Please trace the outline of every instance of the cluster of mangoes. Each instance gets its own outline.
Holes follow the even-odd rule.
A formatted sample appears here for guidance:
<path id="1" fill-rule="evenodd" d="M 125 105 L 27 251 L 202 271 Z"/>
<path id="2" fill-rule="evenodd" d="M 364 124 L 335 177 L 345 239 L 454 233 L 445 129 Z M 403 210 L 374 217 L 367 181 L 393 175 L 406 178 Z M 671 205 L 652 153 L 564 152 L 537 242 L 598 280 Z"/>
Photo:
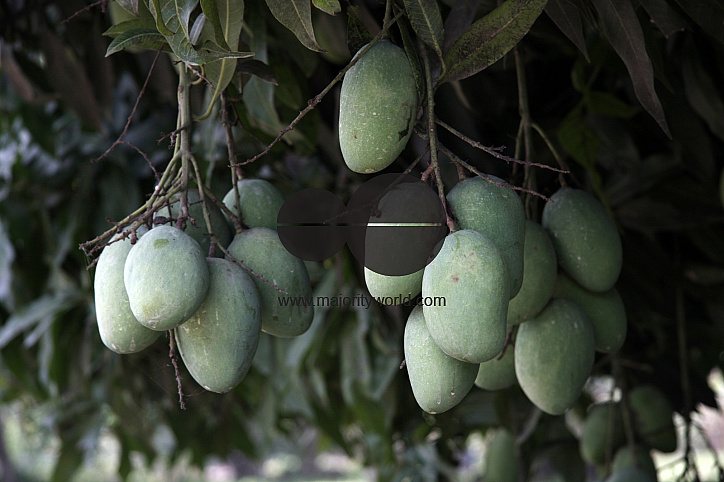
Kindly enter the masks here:
<path id="1" fill-rule="evenodd" d="M 179 353 L 193 378 L 207 390 L 220 393 L 228 392 L 240 382 L 249 370 L 262 331 L 275 336 L 290 337 L 302 334 L 309 328 L 313 317 L 313 306 L 286 306 L 278 302 L 278 296 L 311 297 L 311 285 L 305 265 L 284 248 L 275 230 L 277 214 L 283 203 L 283 196 L 274 186 L 264 180 L 250 179 L 238 182 L 239 205 L 243 224 L 248 228 L 233 237 L 233 226 L 218 206 L 207 202 L 206 208 L 214 235 L 234 259 L 241 261 L 250 272 L 230 259 L 208 256 L 211 241 L 197 189 L 188 190 L 189 217 L 184 230 L 165 224 L 136 230 L 137 240 L 133 245 L 128 237 L 115 239 L 104 248 L 98 260 L 94 284 L 97 321 L 102 341 L 110 349 L 120 354 L 135 353 L 151 345 L 164 331 L 173 330 Z M 155 213 L 155 221 L 174 223 L 180 214 L 180 200 L 177 196 L 167 209 Z M 223 200 L 231 212 L 238 216 L 236 193 L 232 188 Z"/>

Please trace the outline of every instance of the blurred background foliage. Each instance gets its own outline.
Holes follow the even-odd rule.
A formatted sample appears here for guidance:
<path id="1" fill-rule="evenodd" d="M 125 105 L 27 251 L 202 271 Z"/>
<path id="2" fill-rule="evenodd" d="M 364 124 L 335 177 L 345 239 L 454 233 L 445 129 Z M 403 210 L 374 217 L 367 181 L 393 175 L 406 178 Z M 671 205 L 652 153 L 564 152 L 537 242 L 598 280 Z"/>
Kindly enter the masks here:
<path id="1" fill-rule="evenodd" d="M 112 4 L 79 0 L 0 0 L 0 406 L 34 420 L 58 440 L 47 478 L 67 480 L 110 439 L 119 456 L 112 470 L 122 477 L 132 474 L 134 457 L 202 467 L 212 459 L 229 462 L 237 475 L 257 473 L 260 461 L 279 450 L 306 455 L 338 450 L 382 480 L 436 480 L 478 476 L 479 461 L 470 459 L 470 446 L 492 427 L 503 426 L 527 436 L 519 448 L 524 473 L 532 480 L 577 480 L 550 452 L 566 446 L 565 460 L 577 460 L 576 429 L 590 401 L 609 397 L 612 376 L 622 388 L 651 383 L 662 389 L 685 422 L 703 407 L 718 407 L 708 377 L 724 366 L 724 214 L 719 177 L 724 165 L 724 5 L 720 0 L 620 0 L 609 3 L 634 9 L 636 21 L 612 30 L 603 0 L 552 0 L 514 53 L 469 78 L 441 86 L 436 94 L 437 115 L 467 136 L 532 161 L 555 165 L 553 148 L 571 171 L 569 183 L 596 192 L 615 217 L 623 238 L 624 266 L 618 286 L 627 308 L 629 331 L 625 347 L 616 356 L 598 356 L 591 385 L 568 417 L 538 416 L 517 386 L 494 393 L 475 388 L 457 408 L 435 417 L 422 412 L 414 400 L 402 362 L 401 336 L 410 307 L 318 308 L 310 332 L 291 340 L 263 336 L 249 376 L 226 395 L 207 393 L 181 368 L 187 410 L 179 409 L 175 377 L 164 338 L 140 354 L 120 356 L 103 347 L 95 325 L 90 260 L 79 248 L 142 204 L 171 155 L 168 135 L 175 128 L 177 75 L 167 54 L 159 56 L 139 104 L 133 110 L 156 53 L 123 51 L 105 58 L 110 39 L 101 34 L 114 23 Z M 310 51 L 259 2 L 247 1 L 241 39 L 265 65 L 248 66 L 238 73 L 246 82 L 243 95 L 230 86 L 235 151 L 240 162 L 259 153 L 333 78 L 360 45 L 382 27 L 384 1 L 343 1 L 336 16 L 313 7 L 314 32 L 325 53 Z M 336 138 L 338 85 L 287 137 L 259 160 L 242 168 L 243 176 L 268 179 L 287 195 L 307 186 L 335 191 L 345 201 L 366 178 L 345 168 Z M 194 126 L 193 151 L 217 197 L 231 186 L 225 131 L 217 108 L 210 117 Z M 479 169 L 550 195 L 560 186 L 550 171 L 524 170 L 484 154 L 441 129 L 439 141 Z M 366 293 L 360 268 L 346 249 L 332 259 L 308 265 L 317 296 L 353 296 Z M 632 55 L 626 48 L 649 54 L 663 116 L 656 117 L 636 98 L 645 74 L 627 68 Z M 437 2 L 449 32 L 457 28 L 452 19 L 480 17 L 497 6 L 494 0 Z M 425 142 L 414 136 L 405 153 L 388 171 L 400 172 L 425 149 Z M 211 98 L 202 86 L 193 90 L 195 113 L 201 114 Z M 0 449 L 3 478 L 23 477 Z M 457 181 L 455 166 L 443 158 L 443 176 L 448 189 Z M 636 25 L 643 34 L 644 44 L 619 45 Z M 119 137 L 134 112 L 123 143 L 95 162 Z M 538 217 L 543 203 L 527 198 L 530 216 Z M 521 106 L 521 78 L 528 107 Z"/>

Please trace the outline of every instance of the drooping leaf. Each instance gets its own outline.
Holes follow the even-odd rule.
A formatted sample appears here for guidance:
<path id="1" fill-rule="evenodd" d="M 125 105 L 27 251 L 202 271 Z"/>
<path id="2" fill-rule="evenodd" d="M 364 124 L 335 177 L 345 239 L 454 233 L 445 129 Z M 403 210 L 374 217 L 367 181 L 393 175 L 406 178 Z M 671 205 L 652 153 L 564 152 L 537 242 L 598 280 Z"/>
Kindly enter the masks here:
<path id="1" fill-rule="evenodd" d="M 106 52 L 106 57 L 127 48 L 143 48 L 157 50 L 161 48 L 165 43 L 165 37 L 159 33 L 155 27 L 150 28 L 139 28 L 127 30 L 115 37 L 109 45 Z"/>
<path id="2" fill-rule="evenodd" d="M 600 17 L 603 29 L 609 41 L 626 66 L 633 84 L 635 94 L 644 108 L 654 119 L 667 136 L 671 137 L 663 109 L 654 87 L 654 73 L 651 61 L 645 47 L 645 41 L 642 29 L 630 0 L 593 0 L 594 5 Z"/>
<path id="3" fill-rule="evenodd" d="M 545 10 L 546 13 L 556 25 L 583 54 L 587 61 L 589 59 L 584 36 L 583 27 L 580 10 L 577 5 L 569 0 L 549 0 Z"/>
<path id="4" fill-rule="evenodd" d="M 220 0 L 216 2 L 217 9 L 216 13 L 221 25 L 223 35 L 227 46 L 234 50 L 238 48 L 240 35 L 244 17 L 244 1 Z M 224 90 L 232 80 L 236 67 L 237 58 L 226 58 L 205 64 L 205 71 L 207 79 L 212 83 L 213 94 L 210 102 L 204 115 L 209 115 L 214 104 L 223 90 Z M 208 35 L 215 36 L 215 28 L 213 32 Z"/>
<path id="5" fill-rule="evenodd" d="M 187 39 L 191 40 L 190 29 L 191 31 L 190 22 L 191 15 L 200 0 L 172 0 L 171 5 L 178 20 L 180 27 Z"/>
<path id="6" fill-rule="evenodd" d="M 501 58 L 515 46 L 526 34 L 545 7 L 547 0 L 506 0 L 503 4 L 474 23 L 451 47 L 445 56 L 444 62 L 448 71 L 439 82 L 450 82 L 463 79 L 475 74 L 488 67 Z"/>
<path id="7" fill-rule="evenodd" d="M 453 5 L 451 10 L 445 20 L 444 25 L 444 36 L 443 53 L 447 52 L 452 44 L 469 28 L 473 21 L 481 0 L 459 0 Z"/>
<path id="8" fill-rule="evenodd" d="M 236 68 L 237 72 L 250 74 L 258 77 L 272 84 L 277 85 L 278 83 L 274 72 L 271 67 L 257 59 L 243 59 L 238 61 Z"/>
<path id="9" fill-rule="evenodd" d="M 195 21 L 191 27 L 189 34 L 189 39 L 192 45 L 198 44 L 200 38 L 206 24 L 207 17 L 202 13 L 196 17 Z M 210 35 L 209 38 L 213 38 Z M 220 48 L 225 48 L 224 46 Z"/>
<path id="10" fill-rule="evenodd" d="M 315 51 L 324 51 L 317 43 L 314 33 L 311 16 L 311 7 L 310 0 L 266 0 L 267 5 L 273 15 L 280 23 L 293 32 L 300 42 L 309 49 Z"/>
<path id="11" fill-rule="evenodd" d="M 676 0 L 679 6 L 706 32 L 721 43 L 724 44 L 724 24 L 721 19 L 724 19 L 724 1 L 720 0 Z"/>
<path id="12" fill-rule="evenodd" d="M 222 0 L 218 6 L 216 0 L 201 0 L 201 4 L 202 12 L 211 23 L 214 31 L 214 37 L 217 44 L 221 47 L 231 49 L 227 43 L 227 38 L 225 33 L 225 29 L 221 20 L 219 11 L 223 8 L 225 11 L 229 11 L 229 0 Z M 243 20 L 244 1 L 241 0 L 234 6 L 235 10 L 241 10 Z M 232 48 L 238 48 L 238 41 L 237 44 Z"/>
<path id="13" fill-rule="evenodd" d="M 638 0 L 651 18 L 651 20 L 663 34 L 667 37 L 686 28 L 687 23 L 672 6 L 667 0 Z"/>
<path id="14" fill-rule="evenodd" d="M 104 32 L 102 35 L 114 38 L 129 30 L 142 28 L 147 29 L 156 29 L 155 21 L 151 18 L 138 18 L 113 25 Z"/>
<path id="15" fill-rule="evenodd" d="M 330 15 L 335 15 L 341 12 L 341 6 L 338 0 L 312 0 L 313 5 L 318 9 Z"/>
<path id="16" fill-rule="evenodd" d="M 433 48 L 442 60 L 443 55 L 442 48 L 444 35 L 442 18 L 436 0 L 405 0 L 404 3 L 408 18 L 417 36 L 427 45 Z"/>

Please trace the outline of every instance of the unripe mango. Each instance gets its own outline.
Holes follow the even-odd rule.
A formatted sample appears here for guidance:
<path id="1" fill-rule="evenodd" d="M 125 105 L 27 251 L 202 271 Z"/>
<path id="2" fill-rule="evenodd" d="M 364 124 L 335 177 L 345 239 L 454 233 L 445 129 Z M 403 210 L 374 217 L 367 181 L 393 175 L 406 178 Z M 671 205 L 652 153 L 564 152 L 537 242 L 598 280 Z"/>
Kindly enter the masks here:
<path id="1" fill-rule="evenodd" d="M 188 209 L 189 215 L 193 220 L 187 219 L 184 231 L 198 243 L 205 255 L 208 255 L 211 243 L 211 239 L 205 219 L 199 191 L 195 188 L 189 188 L 187 192 Z M 226 248 L 232 240 L 232 234 L 229 225 L 220 208 L 207 199 L 207 208 L 212 229 L 219 242 Z M 179 217 L 181 209 L 180 194 L 174 196 L 170 208 L 170 218 L 174 221 Z M 163 209 L 157 212 L 156 216 L 168 216 L 169 212 L 168 209 Z M 223 252 L 217 248 L 217 256 L 223 256 Z"/>
<path id="2" fill-rule="evenodd" d="M 606 462 L 606 451 L 608 446 L 612 446 L 612 453 L 625 442 L 625 437 L 622 419 L 618 405 L 610 402 L 593 405 L 589 410 L 584 423 L 580 441 L 580 447 L 581 457 L 586 461 L 592 464 L 601 465 Z M 609 426 L 613 428 L 609 434 Z"/>
<path id="3" fill-rule="evenodd" d="M 365 282 L 371 296 L 375 299 L 384 304 L 386 299 L 396 300 L 399 302 L 407 297 L 413 299 L 422 291 L 422 281 L 424 269 L 411 274 L 399 276 L 390 276 L 377 273 L 364 266 Z"/>
<path id="4" fill-rule="evenodd" d="M 339 126 L 339 143 L 345 163 L 352 171 L 360 173 L 372 173 L 380 171 L 390 165 L 404 149 L 412 132 L 417 110 L 417 88 L 412 68 L 404 50 L 387 40 L 381 40 L 374 44 L 361 58 L 357 52 L 357 63 L 346 72 L 341 88 Z"/>
<path id="5" fill-rule="evenodd" d="M 424 315 L 430 334 L 443 351 L 454 358 L 471 363 L 479 363 L 492 359 L 502 350 L 506 336 L 506 321 L 509 287 L 506 266 L 498 246 L 485 235 L 473 230 L 462 230 L 453 233 L 446 237 L 437 257 L 424 269 L 422 291 L 423 297 L 438 297 L 445 302 L 432 306 L 424 306 Z"/>
<path id="6" fill-rule="evenodd" d="M 613 287 L 619 276 L 622 264 L 622 249 L 621 240 L 615 224 L 599 201 L 586 191 L 564 187 L 557 191 L 545 205 L 542 216 L 542 225 L 550 232 L 560 267 L 585 289 L 596 292 L 606 292 Z"/>
<path id="7" fill-rule="evenodd" d="M 263 179 L 243 179 L 237 182 L 241 212 L 241 222 L 249 228 L 262 227 L 277 230 L 277 219 L 279 211 L 284 202 L 284 197 L 274 185 Z M 239 214 L 236 207 L 236 196 L 233 188 L 223 197 L 223 202 L 229 210 L 238 216 Z"/>
<path id="8" fill-rule="evenodd" d="M 634 445 L 633 450 L 628 446 L 624 444 L 616 453 L 612 463 L 611 469 L 612 473 L 616 473 L 630 467 L 634 467 L 647 474 L 655 481 L 657 478 L 657 469 L 649 451 L 645 448 L 639 445 Z"/>
<path id="9" fill-rule="evenodd" d="M 485 455 L 485 475 L 484 480 L 487 482 L 518 482 L 518 466 L 516 452 L 515 442 L 510 432 L 504 428 L 497 429 L 488 443 Z"/>
<path id="10" fill-rule="evenodd" d="M 510 188 L 497 185 L 480 177 L 472 177 L 456 184 L 447 195 L 447 201 L 457 217 L 461 228 L 477 231 L 486 235 L 499 247 L 507 267 L 510 285 L 509 298 L 515 297 L 520 289 L 523 281 L 524 265 L 525 215 L 523 205 L 518 195 Z M 489 176 L 495 181 L 505 182 L 494 176 Z"/>
<path id="11" fill-rule="evenodd" d="M 554 415 L 561 415 L 576 402 L 591 371 L 595 354 L 595 339 L 592 325 L 582 308 L 572 301 L 554 298 L 538 316 L 520 325 L 517 335 L 515 350 L 515 368 L 519 384 L 528 398 L 544 412 Z"/>
<path id="12" fill-rule="evenodd" d="M 516 384 L 514 346 L 508 346 L 505 350 L 502 358 L 496 357 L 486 362 L 480 363 L 476 379 L 475 380 L 475 385 L 482 389 L 491 390 L 499 390 Z"/>
<path id="13" fill-rule="evenodd" d="M 139 323 L 131 310 L 124 282 L 124 268 L 128 254 L 132 247 L 130 238 L 119 240 L 115 236 L 111 243 L 104 248 L 98 260 L 95 271 L 94 288 L 95 305 L 97 322 L 102 342 L 114 352 L 122 354 L 136 353 L 149 346 L 160 336 L 160 332 L 148 329 Z"/>
<path id="14" fill-rule="evenodd" d="M 184 232 L 174 227 L 163 225 L 154 228 L 140 238 L 130 251 L 124 269 L 124 281 L 131 309 L 137 320 L 149 329 L 161 331 L 172 329 L 184 322 L 197 311 L 206 296 L 209 283 L 209 274 L 205 256 L 197 242 Z"/>
<path id="15" fill-rule="evenodd" d="M 576 302 L 584 309 L 592 323 L 596 340 L 596 350 L 606 353 L 617 351 L 623 344 L 625 340 L 627 327 L 627 318 L 622 299 L 615 287 L 603 293 L 592 292 L 582 287 L 562 272 L 556 279 L 553 296 L 559 298 L 566 298 Z"/>
<path id="16" fill-rule="evenodd" d="M 252 280 L 243 269 L 234 263 L 225 259 L 207 258 L 210 277 L 210 283 L 207 295 L 199 310 L 185 323 L 174 330 L 179 352 L 190 373 L 197 382 L 207 390 L 224 394 L 234 388 L 246 375 L 250 367 L 258 345 L 261 329 L 260 314 L 261 310 L 258 292 Z"/>
<path id="17" fill-rule="evenodd" d="M 673 420 L 673 409 L 668 399 L 659 389 L 652 385 L 644 385 L 633 388 L 629 393 L 629 406 L 632 412 L 634 429 L 644 444 L 662 452 L 672 452 L 676 450 L 677 444 L 677 435 Z"/>
<path id="18" fill-rule="evenodd" d="M 550 236 L 540 224 L 530 220 L 526 220 L 525 226 L 524 260 L 524 268 L 522 285 L 517 295 L 510 300 L 507 318 L 508 326 L 516 325 L 537 315 L 547 304 L 552 296 L 554 284 L 557 274 L 557 264 L 555 252 Z"/>
<path id="19" fill-rule="evenodd" d="M 429 413 L 441 413 L 450 409 L 462 401 L 472 387 L 477 371 L 477 365 L 459 361 L 445 354 L 436 344 L 430 335 L 426 325 L 422 307 L 416 306 L 411 312 L 406 324 L 404 334 L 404 348 L 406 365 L 414 397 L 421 408 Z"/>
<path id="20" fill-rule="evenodd" d="M 293 337 L 306 332 L 312 322 L 314 310 L 311 304 L 312 290 L 308 272 L 303 262 L 288 252 L 279 239 L 277 232 L 267 228 L 259 227 L 245 230 L 235 236 L 228 249 L 229 253 L 256 273 L 264 277 L 268 282 L 252 275 L 252 279 L 258 289 L 261 301 L 261 315 L 262 331 L 280 337 Z M 282 293 L 269 283 L 273 284 L 286 293 Z M 305 303 L 298 302 L 303 299 Z"/>

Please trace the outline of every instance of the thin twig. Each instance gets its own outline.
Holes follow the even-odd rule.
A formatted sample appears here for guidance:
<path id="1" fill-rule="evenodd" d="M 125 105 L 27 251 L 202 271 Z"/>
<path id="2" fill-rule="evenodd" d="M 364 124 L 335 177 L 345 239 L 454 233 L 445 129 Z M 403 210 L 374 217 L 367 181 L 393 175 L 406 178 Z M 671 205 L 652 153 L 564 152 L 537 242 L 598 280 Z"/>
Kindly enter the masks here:
<path id="1" fill-rule="evenodd" d="M 65 19 L 61 22 L 61 26 L 65 24 L 84 13 L 84 12 L 89 11 L 93 8 L 103 3 L 102 10 L 105 14 L 108 0 L 97 0 L 96 2 L 92 3 L 80 10 L 79 10 L 69 17 Z"/>
<path id="2" fill-rule="evenodd" d="M 169 357 L 173 366 L 176 380 L 179 399 L 179 405 L 182 411 L 186 409 L 181 379 L 176 351 L 176 347 L 175 336 L 174 330 L 168 330 L 169 336 Z"/>

